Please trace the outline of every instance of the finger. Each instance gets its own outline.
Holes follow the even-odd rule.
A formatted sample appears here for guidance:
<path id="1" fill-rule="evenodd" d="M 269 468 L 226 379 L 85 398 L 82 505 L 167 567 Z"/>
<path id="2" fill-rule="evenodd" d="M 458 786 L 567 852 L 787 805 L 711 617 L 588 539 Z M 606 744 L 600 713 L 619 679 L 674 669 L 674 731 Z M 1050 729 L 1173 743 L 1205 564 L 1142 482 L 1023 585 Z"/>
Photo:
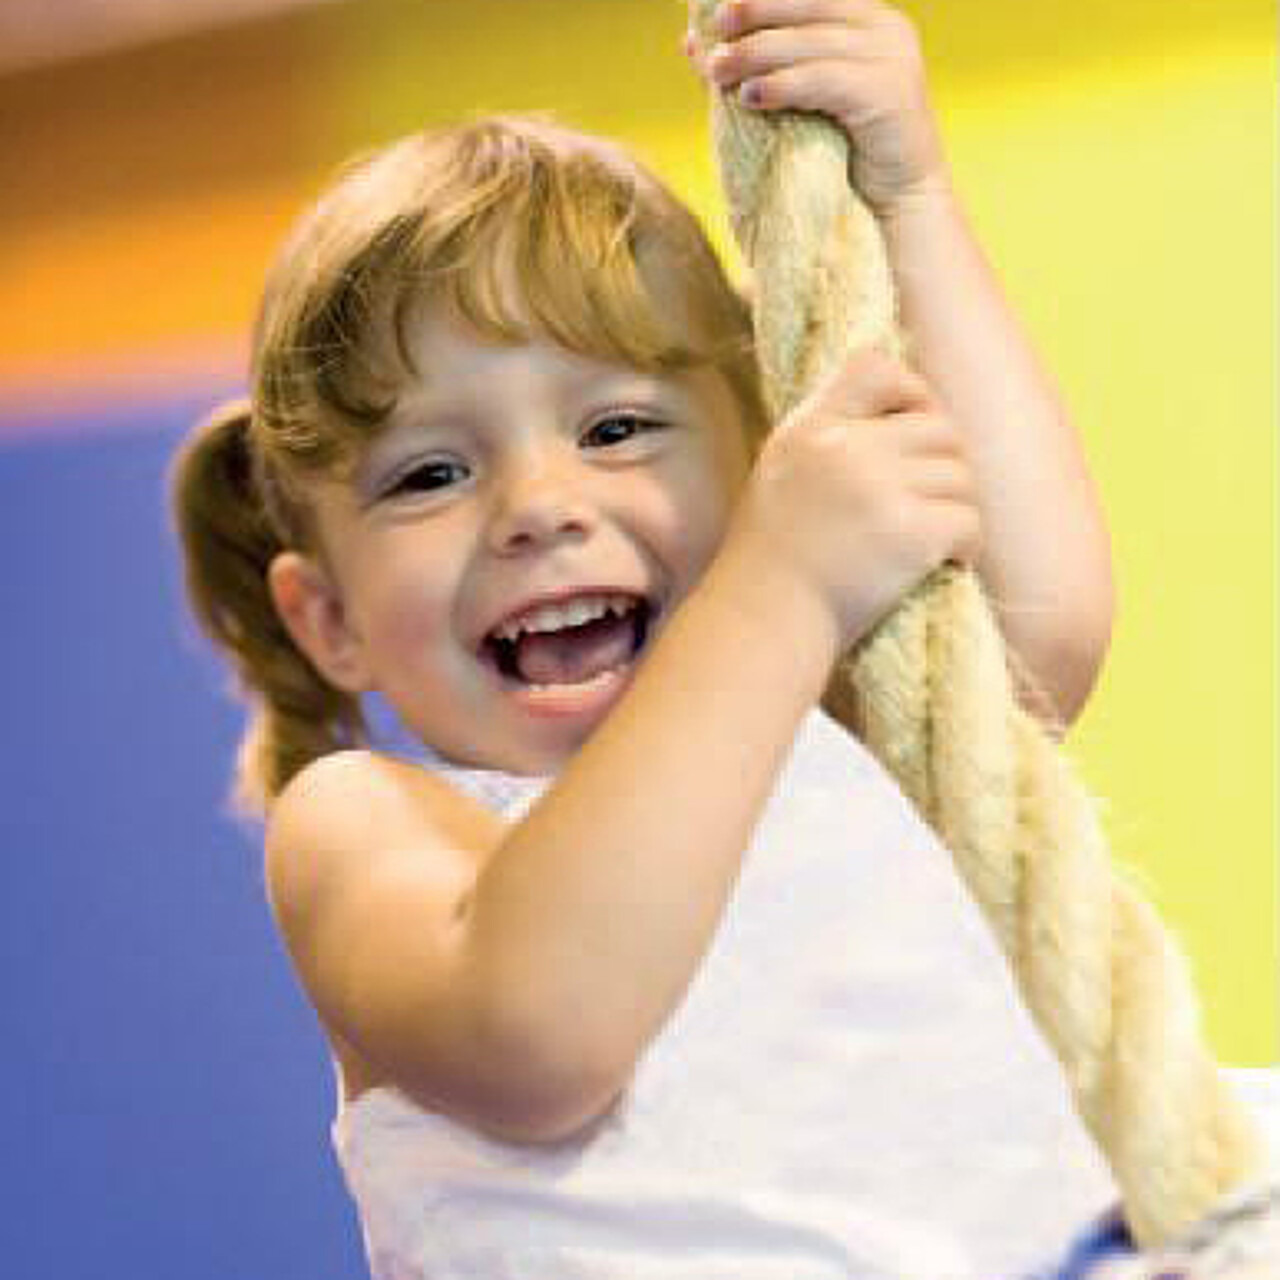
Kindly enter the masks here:
<path id="1" fill-rule="evenodd" d="M 843 413 L 855 417 L 869 417 L 892 413 L 897 414 L 926 413 L 936 407 L 931 391 L 924 379 L 901 362 L 874 348 L 867 348 L 850 355 L 818 392 L 822 400 Z"/>
<path id="2" fill-rule="evenodd" d="M 936 400 L 925 386 L 924 394 L 929 396 L 928 409 L 913 408 L 895 413 L 894 419 L 903 451 L 920 459 L 946 459 L 969 467 L 969 454 L 968 443 L 950 416 L 940 411 Z"/>
<path id="3" fill-rule="evenodd" d="M 970 563 L 979 559 L 982 547 L 982 522 L 980 513 L 972 503 L 944 498 L 932 498 L 915 508 L 909 522 L 923 543 L 927 557 L 937 565 L 947 561 Z"/>
<path id="4" fill-rule="evenodd" d="M 772 27 L 804 26 L 819 23 L 847 24 L 854 23 L 871 23 L 882 19 L 893 9 L 879 0 L 726 0 L 719 7 L 711 24 L 714 32 L 723 38 L 734 38 L 751 31 Z"/>
<path id="5" fill-rule="evenodd" d="M 891 83 L 883 83 L 884 69 L 878 64 L 868 64 L 860 75 L 847 59 L 828 61 L 821 59 L 789 66 L 769 73 L 749 76 L 730 90 L 744 107 L 756 110 L 784 110 L 807 111 L 824 114 L 848 128 L 866 116 L 868 105 L 889 98 L 894 90 Z"/>
<path id="6" fill-rule="evenodd" d="M 824 62 L 835 64 L 874 59 L 879 52 L 876 40 L 846 26 L 826 24 L 809 27 L 764 30 L 732 41 L 715 45 L 707 52 L 706 66 L 714 82 L 725 88 L 732 87 L 745 79 L 768 75 L 791 66 Z"/>

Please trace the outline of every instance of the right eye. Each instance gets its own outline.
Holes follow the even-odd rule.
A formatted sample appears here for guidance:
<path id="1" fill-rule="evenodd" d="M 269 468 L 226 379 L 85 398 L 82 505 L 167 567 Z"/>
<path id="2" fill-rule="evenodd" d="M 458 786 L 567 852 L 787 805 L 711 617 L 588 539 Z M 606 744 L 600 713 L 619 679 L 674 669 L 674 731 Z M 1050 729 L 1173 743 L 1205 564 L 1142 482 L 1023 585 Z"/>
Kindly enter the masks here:
<path id="1" fill-rule="evenodd" d="M 400 475 L 386 490 L 387 496 L 405 492 L 434 491 L 449 483 L 447 473 L 464 471 L 457 463 L 446 461 L 433 461 L 415 466 Z"/>

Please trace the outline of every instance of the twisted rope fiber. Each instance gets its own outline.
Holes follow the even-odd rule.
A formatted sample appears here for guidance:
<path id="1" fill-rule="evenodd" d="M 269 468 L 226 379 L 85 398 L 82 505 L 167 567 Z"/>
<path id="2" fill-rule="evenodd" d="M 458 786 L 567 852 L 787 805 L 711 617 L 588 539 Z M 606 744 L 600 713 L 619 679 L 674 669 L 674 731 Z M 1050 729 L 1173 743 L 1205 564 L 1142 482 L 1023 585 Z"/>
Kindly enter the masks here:
<path id="1" fill-rule="evenodd" d="M 1016 701 L 1007 649 L 973 570 L 947 563 L 920 583 L 838 663 L 823 704 L 850 733 L 861 720 L 861 739 L 889 771 L 951 852 L 958 872 L 990 924 L 1013 969 L 1022 996 L 1065 1069 L 1077 1109 L 1108 1161 L 1123 1196 L 1129 1230 L 1142 1248 L 1159 1247 L 1201 1219 L 1224 1195 L 1261 1174 L 1260 1139 L 1202 1043 L 1197 1006 L 1187 965 L 1149 904 L 1113 870 L 1095 804 L 1046 730 Z M 808 113 L 744 111 L 728 94 L 714 93 L 711 105 L 714 145 L 734 233 L 751 268 L 757 339 L 767 402 L 775 422 L 852 351 L 870 345 L 901 355 L 894 286 L 878 224 L 849 184 L 847 142 L 834 124 Z M 698 0 L 696 21 L 706 41 L 717 0 Z"/>

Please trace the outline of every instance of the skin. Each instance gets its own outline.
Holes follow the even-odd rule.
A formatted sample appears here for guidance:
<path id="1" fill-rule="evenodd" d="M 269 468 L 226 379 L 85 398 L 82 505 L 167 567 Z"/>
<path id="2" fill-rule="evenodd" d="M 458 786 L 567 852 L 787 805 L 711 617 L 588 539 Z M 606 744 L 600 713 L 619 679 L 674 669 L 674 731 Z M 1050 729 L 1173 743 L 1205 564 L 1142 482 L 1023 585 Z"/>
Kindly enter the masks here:
<path id="1" fill-rule="evenodd" d="M 736 405 L 721 375 L 705 368 L 667 378 L 587 358 L 540 340 L 522 347 L 490 344 L 447 313 L 422 308 L 409 327 L 409 345 L 417 370 L 448 369 L 448 384 L 424 374 L 410 382 L 351 485 L 323 481 L 314 492 L 324 554 L 281 553 L 271 567 L 268 585 L 293 638 L 331 682 L 350 693 L 379 689 L 411 731 L 453 760 L 522 773 L 555 773 L 593 730 L 599 717 L 550 720 L 527 716 L 499 687 L 476 653 L 478 641 L 501 617 L 531 596 L 564 587 L 598 583 L 646 593 L 662 603 L 656 633 L 698 580 L 720 543 L 731 507 L 751 464 Z"/>

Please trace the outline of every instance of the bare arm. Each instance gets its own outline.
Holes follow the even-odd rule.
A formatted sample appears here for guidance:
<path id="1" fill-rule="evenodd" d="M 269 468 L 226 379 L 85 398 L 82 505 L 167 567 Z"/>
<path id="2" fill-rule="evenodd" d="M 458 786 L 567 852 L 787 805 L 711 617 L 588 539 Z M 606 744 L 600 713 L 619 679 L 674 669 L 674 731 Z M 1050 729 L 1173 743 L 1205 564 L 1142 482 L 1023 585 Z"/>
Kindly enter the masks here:
<path id="1" fill-rule="evenodd" d="M 961 427 L 970 452 L 983 520 L 983 552 L 977 567 L 1008 642 L 1050 696 L 1066 724 L 1077 718 L 1096 679 L 1109 642 L 1115 607 L 1109 535 L 1080 441 L 1058 392 L 1039 361 L 972 232 L 954 191 L 944 184 L 898 203 L 880 216 L 899 290 L 901 314 L 915 363 Z"/>
<path id="2" fill-rule="evenodd" d="M 719 557 L 655 643 L 628 693 L 541 800 L 503 842 L 478 878 L 472 903 L 470 940 L 484 989 L 503 992 L 509 1008 L 522 1011 L 529 1043 L 559 1042 L 566 1048 L 565 1078 L 580 1080 L 579 1096 L 598 1111 L 626 1081 L 637 1057 L 679 1001 L 709 943 L 738 873 L 743 852 L 804 714 L 817 702 L 840 646 L 834 626 L 808 597 L 762 575 L 760 563 L 732 555 Z M 672 733 L 672 707 L 680 707 L 679 733 Z"/>

